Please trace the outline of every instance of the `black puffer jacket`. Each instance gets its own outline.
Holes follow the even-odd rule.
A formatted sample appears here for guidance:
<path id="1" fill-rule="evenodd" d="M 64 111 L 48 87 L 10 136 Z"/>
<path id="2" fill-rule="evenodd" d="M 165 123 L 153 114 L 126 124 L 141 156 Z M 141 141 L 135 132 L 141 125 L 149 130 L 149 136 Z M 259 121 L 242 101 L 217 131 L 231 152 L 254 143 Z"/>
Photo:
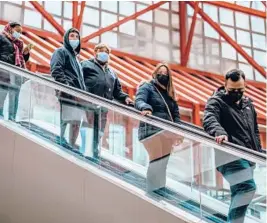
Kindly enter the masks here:
<path id="1" fill-rule="evenodd" d="M 203 126 L 206 132 L 212 136 L 227 135 L 229 139 L 229 141 L 235 144 L 249 148 L 256 151 L 262 152 L 260 139 L 258 126 L 257 121 L 257 115 L 254 107 L 250 98 L 244 97 L 241 100 L 240 104 L 238 105 L 230 101 L 228 97 L 225 93 L 224 87 L 222 87 L 209 99 L 205 109 L 204 115 Z"/>
<path id="2" fill-rule="evenodd" d="M 92 93 L 105 98 L 108 99 L 112 100 L 114 99 L 124 103 L 126 98 L 129 96 L 123 92 L 121 86 L 120 82 L 117 76 L 114 71 L 107 66 L 103 71 L 102 67 L 98 63 L 95 58 L 94 58 L 81 62 L 85 83 L 88 92 Z"/>
<path id="3" fill-rule="evenodd" d="M 80 51 L 80 43 L 79 45 L 75 51 L 74 51 L 69 42 L 69 35 L 74 29 L 72 28 L 67 31 L 64 36 L 64 46 L 63 46 L 55 51 L 52 56 L 50 64 L 51 66 L 51 74 L 54 79 L 59 82 L 79 89 L 83 90 L 87 89 L 85 87 L 82 70 L 79 62 L 76 56 Z"/>
<path id="4" fill-rule="evenodd" d="M 13 43 L 3 34 L 0 34 L 0 61 L 2 61 L 8 63 L 12 65 L 15 65 L 15 51 Z M 3 72 L 0 76 L 0 81 L 5 82 L 3 83 L 8 83 L 10 82 L 10 78 L 8 74 Z M 25 54 L 27 55 L 23 55 L 24 57 L 25 62 L 27 62 L 29 60 L 30 54 Z"/>
<path id="5" fill-rule="evenodd" d="M 176 124 L 180 122 L 179 108 L 177 102 L 172 99 L 167 93 L 167 91 L 162 89 L 158 86 L 157 86 L 155 81 L 153 79 L 150 83 L 145 83 L 139 87 L 139 88 L 136 95 L 135 105 L 136 109 L 141 110 L 139 111 L 148 110 L 152 111 L 152 115 L 166 120 L 171 121 L 173 120 Z M 141 122 L 139 128 L 139 140 L 141 140 L 154 134 L 160 131 L 161 129 L 151 125 Z M 162 98 L 158 92 L 157 89 L 158 89 L 164 98 L 168 106 L 172 116 L 172 120 L 169 114 L 166 106 Z"/>

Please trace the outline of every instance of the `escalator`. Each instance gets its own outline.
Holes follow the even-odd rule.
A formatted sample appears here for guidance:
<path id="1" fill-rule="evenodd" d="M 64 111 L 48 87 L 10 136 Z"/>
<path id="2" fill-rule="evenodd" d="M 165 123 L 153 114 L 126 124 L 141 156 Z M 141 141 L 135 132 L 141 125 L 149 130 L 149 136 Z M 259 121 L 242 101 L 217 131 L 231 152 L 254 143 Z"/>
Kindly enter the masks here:
<path id="1" fill-rule="evenodd" d="M 204 222 L 227 222 L 227 215 L 231 198 L 231 194 L 229 190 L 229 184 L 217 173 L 217 167 L 242 159 L 255 163 L 254 178 L 256 185 L 256 192 L 245 217 L 245 222 L 266 222 L 266 155 L 255 152 L 245 148 L 228 143 L 221 145 L 216 144 L 213 138 L 205 134 L 202 129 L 188 123 L 176 124 L 165 121 L 155 117 L 143 117 L 134 108 L 126 106 L 59 84 L 48 78 L 0 62 L 0 97 L 6 97 L 0 125 L 11 130 L 42 141 L 34 142 L 55 148 L 50 153 L 59 153 L 68 158 L 68 162 L 78 162 L 96 169 L 106 176 L 118 180 L 118 184 L 123 184 L 122 190 L 128 187 L 135 191 L 135 196 L 140 196 L 151 205 L 156 205 L 160 209 L 171 214 L 182 221 L 191 222 L 202 220 Z M 164 143 L 174 142 L 179 138 L 183 138 L 183 142 L 175 146 L 166 160 L 166 151 L 157 151 L 155 162 L 149 165 L 148 154 L 144 146 L 145 142 L 153 146 L 157 143 Z M 151 130 L 151 136 L 144 142 L 140 142 L 138 138 L 138 129 L 141 122 L 148 126 Z M 153 190 L 148 190 L 147 173 L 148 167 L 151 169 Z M 64 92 L 64 109 L 60 104 L 58 98 Z M 66 125 L 66 130 L 62 136 L 60 125 L 63 121 Z M 74 144 L 71 139 L 75 131 L 79 135 Z M 118 220 L 120 216 L 113 216 L 112 222 L 124 222 Z M 71 129 L 71 124 L 78 125 L 78 130 Z M 242 172 L 236 176 L 239 182 L 243 174 Z M 140 220 L 130 220 L 126 222 L 148 222 Z M 166 178 L 162 179 L 163 174 L 166 167 Z M 70 174 L 70 181 L 75 177 Z M 113 203 L 116 207 L 116 198 Z M 102 210 L 103 215 L 107 210 Z"/>

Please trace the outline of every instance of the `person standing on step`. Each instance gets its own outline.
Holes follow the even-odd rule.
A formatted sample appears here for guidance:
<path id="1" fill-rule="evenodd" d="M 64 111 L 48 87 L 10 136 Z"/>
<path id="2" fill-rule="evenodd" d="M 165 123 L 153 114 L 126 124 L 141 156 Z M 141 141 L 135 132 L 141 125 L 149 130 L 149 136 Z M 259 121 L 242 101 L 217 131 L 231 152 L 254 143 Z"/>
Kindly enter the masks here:
<path id="1" fill-rule="evenodd" d="M 217 143 L 230 142 L 250 149 L 258 152 L 262 152 L 261 144 L 257 120 L 257 114 L 251 99 L 245 96 L 244 93 L 246 89 L 245 76 L 244 72 L 238 69 L 234 69 L 229 71 L 225 76 L 225 85 L 219 88 L 208 101 L 204 112 L 203 125 L 204 129 L 209 135 L 214 136 Z M 244 222 L 247 209 L 254 196 L 256 189 L 256 185 L 253 177 L 254 173 L 255 164 L 247 160 L 232 156 L 228 152 L 226 155 L 223 151 L 215 150 L 215 161 L 217 169 L 230 184 L 231 197 L 231 201 L 228 216 L 228 222 L 235 222 L 240 223 Z"/>
<path id="2" fill-rule="evenodd" d="M 57 49 L 53 54 L 51 60 L 51 74 L 57 82 L 82 90 L 86 90 L 83 75 L 82 69 L 77 57 L 80 52 L 81 48 L 80 38 L 80 34 L 78 30 L 74 28 L 71 28 L 65 32 L 63 46 Z M 66 145 L 66 142 L 64 137 L 67 125 L 69 122 L 70 126 L 68 140 L 73 149 L 77 149 L 75 145 L 79 132 L 80 124 L 84 111 L 81 109 L 79 109 L 79 99 L 66 93 L 62 92 L 58 92 L 58 94 L 60 105 L 60 138 L 61 144 Z"/>
<path id="3" fill-rule="evenodd" d="M 140 110 L 142 115 L 152 115 L 171 122 L 180 123 L 179 107 L 176 101 L 175 88 L 174 90 L 171 71 L 167 64 L 159 63 L 151 75 L 153 79 L 149 82 L 144 82 L 138 88 L 135 101 L 135 105 L 136 109 Z M 147 191 L 151 192 L 164 189 L 166 184 L 166 171 L 168 162 L 172 149 L 183 142 L 183 138 L 154 126 L 141 121 L 139 128 L 139 139 L 147 151 L 149 156 L 149 165 L 147 171 Z"/>
<path id="4" fill-rule="evenodd" d="M 113 69 L 109 66 L 110 56 L 111 50 L 107 44 L 100 43 L 94 47 L 94 58 L 86 60 L 81 63 L 83 71 L 86 88 L 88 92 L 102 97 L 111 100 L 116 100 L 124 104 L 133 104 L 133 102 L 127 94 L 123 92 L 120 82 L 117 75 Z M 104 131 L 106 124 L 108 111 L 103 108 L 93 108 L 87 112 L 88 122 L 90 126 L 94 128 L 93 152 L 95 157 L 98 157 L 99 149 L 99 141 Z M 99 128 L 99 122 L 101 126 Z"/>
<path id="5" fill-rule="evenodd" d="M 29 60 L 30 56 L 30 51 L 33 45 L 29 44 L 24 49 L 24 44 L 22 40 L 21 41 L 22 28 L 21 24 L 17 22 L 9 22 L 5 27 L 2 33 L 0 33 L 0 60 L 9 64 L 14 65 L 21 68 L 26 69 L 26 65 L 25 63 Z M 23 78 L 18 76 L 12 75 L 8 72 L 0 71 L 0 116 L 3 116 L 4 103 L 8 92 L 9 92 L 9 120 L 15 121 L 17 110 L 18 99 L 19 89 L 23 81 Z"/>

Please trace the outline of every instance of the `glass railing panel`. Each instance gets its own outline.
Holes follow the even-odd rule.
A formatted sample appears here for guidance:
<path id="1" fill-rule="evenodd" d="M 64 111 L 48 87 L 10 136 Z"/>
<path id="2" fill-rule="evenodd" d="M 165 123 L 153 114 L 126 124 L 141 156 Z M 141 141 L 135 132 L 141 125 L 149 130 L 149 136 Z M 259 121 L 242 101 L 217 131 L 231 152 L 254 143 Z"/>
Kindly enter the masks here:
<path id="1" fill-rule="evenodd" d="M 123 114 L 109 109 L 103 138 L 101 146 L 101 159 L 109 160 L 119 167 L 117 170 L 119 175 L 128 182 L 144 190 L 148 195 L 156 198 L 163 202 L 170 204 L 188 211 L 201 219 L 202 213 L 200 206 L 200 194 L 198 190 L 190 186 L 193 184 L 197 185 L 192 170 L 193 165 L 192 150 L 192 144 L 196 143 L 195 141 L 182 136 L 167 130 L 164 130 L 152 124 L 145 123 L 127 115 L 127 110 Z M 181 188 L 186 189 L 190 196 L 184 196 L 181 192 L 177 193 Z M 175 151 L 183 149 L 179 154 Z M 185 168 L 181 169 L 182 166 Z M 184 183 L 185 181 L 188 185 Z"/>
<path id="2" fill-rule="evenodd" d="M 10 72 L 7 70 L 0 70 L 0 117 L 5 119 L 6 120 L 10 120 L 14 121 L 16 116 L 17 109 L 18 103 L 18 99 L 21 86 L 26 80 L 26 79 L 19 75 L 14 74 Z"/>
<path id="3" fill-rule="evenodd" d="M 243 163 L 256 163 L 255 168 L 244 168 L 246 173 L 254 173 L 253 178 L 256 186 L 253 190 L 253 196 L 246 200 L 241 196 L 241 202 L 237 201 L 235 205 L 240 206 L 249 205 L 247 211 L 238 219 L 245 219 L 245 222 L 264 222 L 266 210 L 265 200 L 266 196 L 266 168 L 265 163 L 261 160 L 241 152 L 232 146 L 219 146 L 210 137 L 204 136 L 202 131 L 196 132 L 182 124 L 175 126 L 151 117 L 143 117 L 133 108 L 121 106 L 113 102 L 108 101 L 70 90 L 64 89 L 60 86 L 38 77 L 33 77 L 25 75 L 21 84 L 8 83 L 13 87 L 19 88 L 19 96 L 16 121 L 18 125 L 25 127 L 35 134 L 94 166 L 115 176 L 142 190 L 148 196 L 164 204 L 180 208 L 200 218 L 210 222 L 226 222 L 231 199 L 230 186 L 227 182 L 218 171 L 218 167 L 225 166 L 224 170 L 242 158 Z M 235 170 L 234 185 L 244 181 L 242 177 L 243 172 Z M 9 105 L 5 102 L 4 110 L 8 112 Z M 0 67 L 0 76 L 6 70 Z M 245 192 L 245 188 L 241 187 L 241 192 Z M 11 74 L 20 77 L 16 72 Z M 230 170 L 228 174 L 230 176 L 232 172 Z"/>
<path id="4" fill-rule="evenodd" d="M 214 204 L 221 204 L 221 214 L 227 214 L 229 222 L 266 222 L 266 167 L 265 163 L 259 162 L 259 163 L 238 157 L 212 147 L 202 145 L 202 150 L 200 160 L 200 174 L 202 179 L 200 183 L 202 194 L 202 205 L 211 198 L 215 200 Z"/>

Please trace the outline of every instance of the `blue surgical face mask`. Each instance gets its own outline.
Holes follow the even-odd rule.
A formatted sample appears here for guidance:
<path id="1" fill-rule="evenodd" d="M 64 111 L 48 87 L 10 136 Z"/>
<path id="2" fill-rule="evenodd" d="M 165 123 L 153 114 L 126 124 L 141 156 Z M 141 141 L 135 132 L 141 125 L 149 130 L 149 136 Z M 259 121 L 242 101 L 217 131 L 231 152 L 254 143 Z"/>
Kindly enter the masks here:
<path id="1" fill-rule="evenodd" d="M 69 42 L 71 46 L 73 49 L 74 51 L 79 45 L 80 41 L 78 40 L 69 40 Z"/>
<path id="2" fill-rule="evenodd" d="M 12 35 L 15 39 L 19 39 L 21 35 L 22 34 L 14 30 L 12 34 Z"/>
<path id="3" fill-rule="evenodd" d="M 108 62 L 109 58 L 109 54 L 105 52 L 101 52 L 97 53 L 97 60 L 101 62 L 101 63 L 105 63 Z"/>

